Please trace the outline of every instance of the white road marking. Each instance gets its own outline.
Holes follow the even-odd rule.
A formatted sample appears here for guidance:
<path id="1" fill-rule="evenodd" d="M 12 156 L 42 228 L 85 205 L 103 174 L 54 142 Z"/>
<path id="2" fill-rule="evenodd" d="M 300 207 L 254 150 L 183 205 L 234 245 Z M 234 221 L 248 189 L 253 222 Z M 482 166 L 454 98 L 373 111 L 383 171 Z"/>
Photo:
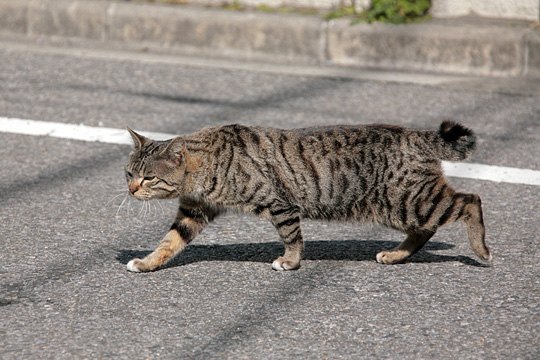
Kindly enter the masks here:
<path id="1" fill-rule="evenodd" d="M 123 129 L 111 128 L 52 122 L 0 117 L 0 132 L 36 136 L 47 136 L 65 139 L 126 145 L 131 145 L 132 141 L 127 131 Z M 471 163 L 460 163 L 443 161 L 443 168 L 446 175 L 450 177 L 466 178 L 499 182 L 540 186 L 540 171 L 536 170 Z M 142 135 L 159 140 L 169 139 L 179 135 L 171 134 L 139 131 Z"/>
<path id="2" fill-rule="evenodd" d="M 84 125 L 31 120 L 12 118 L 0 117 L 0 132 L 38 136 L 46 136 L 91 142 L 97 142 L 113 144 L 130 145 L 133 143 L 131 138 L 126 129 L 122 129 L 101 127 L 96 127 Z M 170 139 L 178 135 L 139 131 L 143 135 L 158 140 Z"/>
<path id="3" fill-rule="evenodd" d="M 467 178 L 500 182 L 540 186 L 540 171 L 536 170 L 516 168 L 481 164 L 471 163 L 460 163 L 443 161 L 442 163 L 444 172 L 447 176 L 454 177 Z"/>

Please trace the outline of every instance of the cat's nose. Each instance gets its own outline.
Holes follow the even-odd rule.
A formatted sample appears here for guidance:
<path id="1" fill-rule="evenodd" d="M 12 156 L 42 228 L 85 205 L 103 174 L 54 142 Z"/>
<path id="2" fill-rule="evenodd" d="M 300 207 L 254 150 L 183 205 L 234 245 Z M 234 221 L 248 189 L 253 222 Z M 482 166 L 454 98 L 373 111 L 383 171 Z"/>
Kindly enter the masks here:
<path id="1" fill-rule="evenodd" d="M 130 182 L 128 186 L 129 190 L 132 195 L 136 193 L 140 188 L 140 183 L 138 182 Z"/>

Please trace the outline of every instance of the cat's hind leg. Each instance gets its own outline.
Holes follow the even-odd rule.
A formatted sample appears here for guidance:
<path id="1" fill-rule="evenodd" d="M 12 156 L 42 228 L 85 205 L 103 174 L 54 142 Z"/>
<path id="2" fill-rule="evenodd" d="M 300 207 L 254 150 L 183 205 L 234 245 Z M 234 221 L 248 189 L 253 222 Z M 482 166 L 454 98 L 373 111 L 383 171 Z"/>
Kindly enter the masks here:
<path id="1" fill-rule="evenodd" d="M 480 196 L 473 194 L 455 193 L 452 203 L 441 216 L 438 221 L 438 225 L 440 226 L 460 220 L 463 220 L 467 226 L 467 233 L 470 246 L 477 256 L 483 260 L 490 261 L 492 258 L 490 251 L 485 242 L 485 228 L 483 220 L 483 216 Z"/>
<path id="2" fill-rule="evenodd" d="M 300 224 L 300 213 L 294 209 L 286 208 L 284 209 L 274 209 L 270 211 L 272 224 L 275 226 L 284 243 L 285 249 L 284 255 L 279 257 L 273 262 L 272 267 L 275 270 L 283 271 L 284 270 L 294 270 L 300 267 L 300 264 L 304 247 Z"/>
<path id="3" fill-rule="evenodd" d="M 407 258 L 415 253 L 434 235 L 435 231 L 426 230 L 407 231 L 408 236 L 402 243 L 392 250 L 379 252 L 376 256 L 377 262 L 384 264 L 393 264 L 400 263 L 406 260 Z"/>
<path id="4" fill-rule="evenodd" d="M 485 242 L 485 230 L 480 197 L 475 194 L 456 193 L 451 190 L 446 197 L 446 201 L 431 201 L 432 204 L 430 208 L 429 214 L 418 214 L 419 221 L 426 221 L 422 225 L 429 229 L 436 229 L 441 226 L 461 220 L 465 222 L 467 226 L 467 233 L 470 246 L 477 256 L 484 260 L 491 261 L 491 253 Z M 376 258 L 379 263 L 388 264 L 395 264 L 403 261 L 423 246 L 435 232 L 435 230 L 416 230 L 418 231 L 408 232 L 408 236 L 406 240 L 396 248 L 390 251 L 384 251 L 377 254 Z"/>
<path id="5" fill-rule="evenodd" d="M 187 208 L 180 206 L 176 219 L 171 228 L 154 251 L 142 259 L 135 258 L 128 262 L 127 269 L 132 272 L 146 272 L 155 270 L 164 265 L 182 251 L 203 229 L 218 213 L 208 208 Z"/>

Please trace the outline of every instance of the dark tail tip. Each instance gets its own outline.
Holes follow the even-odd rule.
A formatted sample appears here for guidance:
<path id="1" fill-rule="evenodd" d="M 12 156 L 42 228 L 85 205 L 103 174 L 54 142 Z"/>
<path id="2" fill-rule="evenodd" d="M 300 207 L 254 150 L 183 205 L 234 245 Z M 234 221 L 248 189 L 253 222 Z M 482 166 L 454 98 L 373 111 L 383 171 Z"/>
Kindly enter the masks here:
<path id="1" fill-rule="evenodd" d="M 440 126 L 439 133 L 443 140 L 447 142 L 453 142 L 458 140 L 459 138 L 464 137 L 473 136 L 473 131 L 465 127 L 458 123 L 451 121 L 446 120 L 442 122 Z"/>

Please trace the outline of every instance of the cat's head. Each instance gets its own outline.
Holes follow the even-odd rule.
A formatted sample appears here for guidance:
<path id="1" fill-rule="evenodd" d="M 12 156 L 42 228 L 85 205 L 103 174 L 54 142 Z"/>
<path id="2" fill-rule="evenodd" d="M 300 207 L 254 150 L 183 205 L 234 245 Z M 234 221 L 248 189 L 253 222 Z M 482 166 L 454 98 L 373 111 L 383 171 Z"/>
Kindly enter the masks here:
<path id="1" fill-rule="evenodd" d="M 186 149 L 185 144 L 181 138 L 176 138 L 166 141 L 156 141 L 145 137 L 128 128 L 128 130 L 134 142 L 134 148 L 130 155 L 129 160 L 125 168 L 125 173 L 129 191 L 132 196 L 141 200 L 173 198 L 178 196 L 177 186 L 182 180 L 185 174 L 186 168 Z"/>

